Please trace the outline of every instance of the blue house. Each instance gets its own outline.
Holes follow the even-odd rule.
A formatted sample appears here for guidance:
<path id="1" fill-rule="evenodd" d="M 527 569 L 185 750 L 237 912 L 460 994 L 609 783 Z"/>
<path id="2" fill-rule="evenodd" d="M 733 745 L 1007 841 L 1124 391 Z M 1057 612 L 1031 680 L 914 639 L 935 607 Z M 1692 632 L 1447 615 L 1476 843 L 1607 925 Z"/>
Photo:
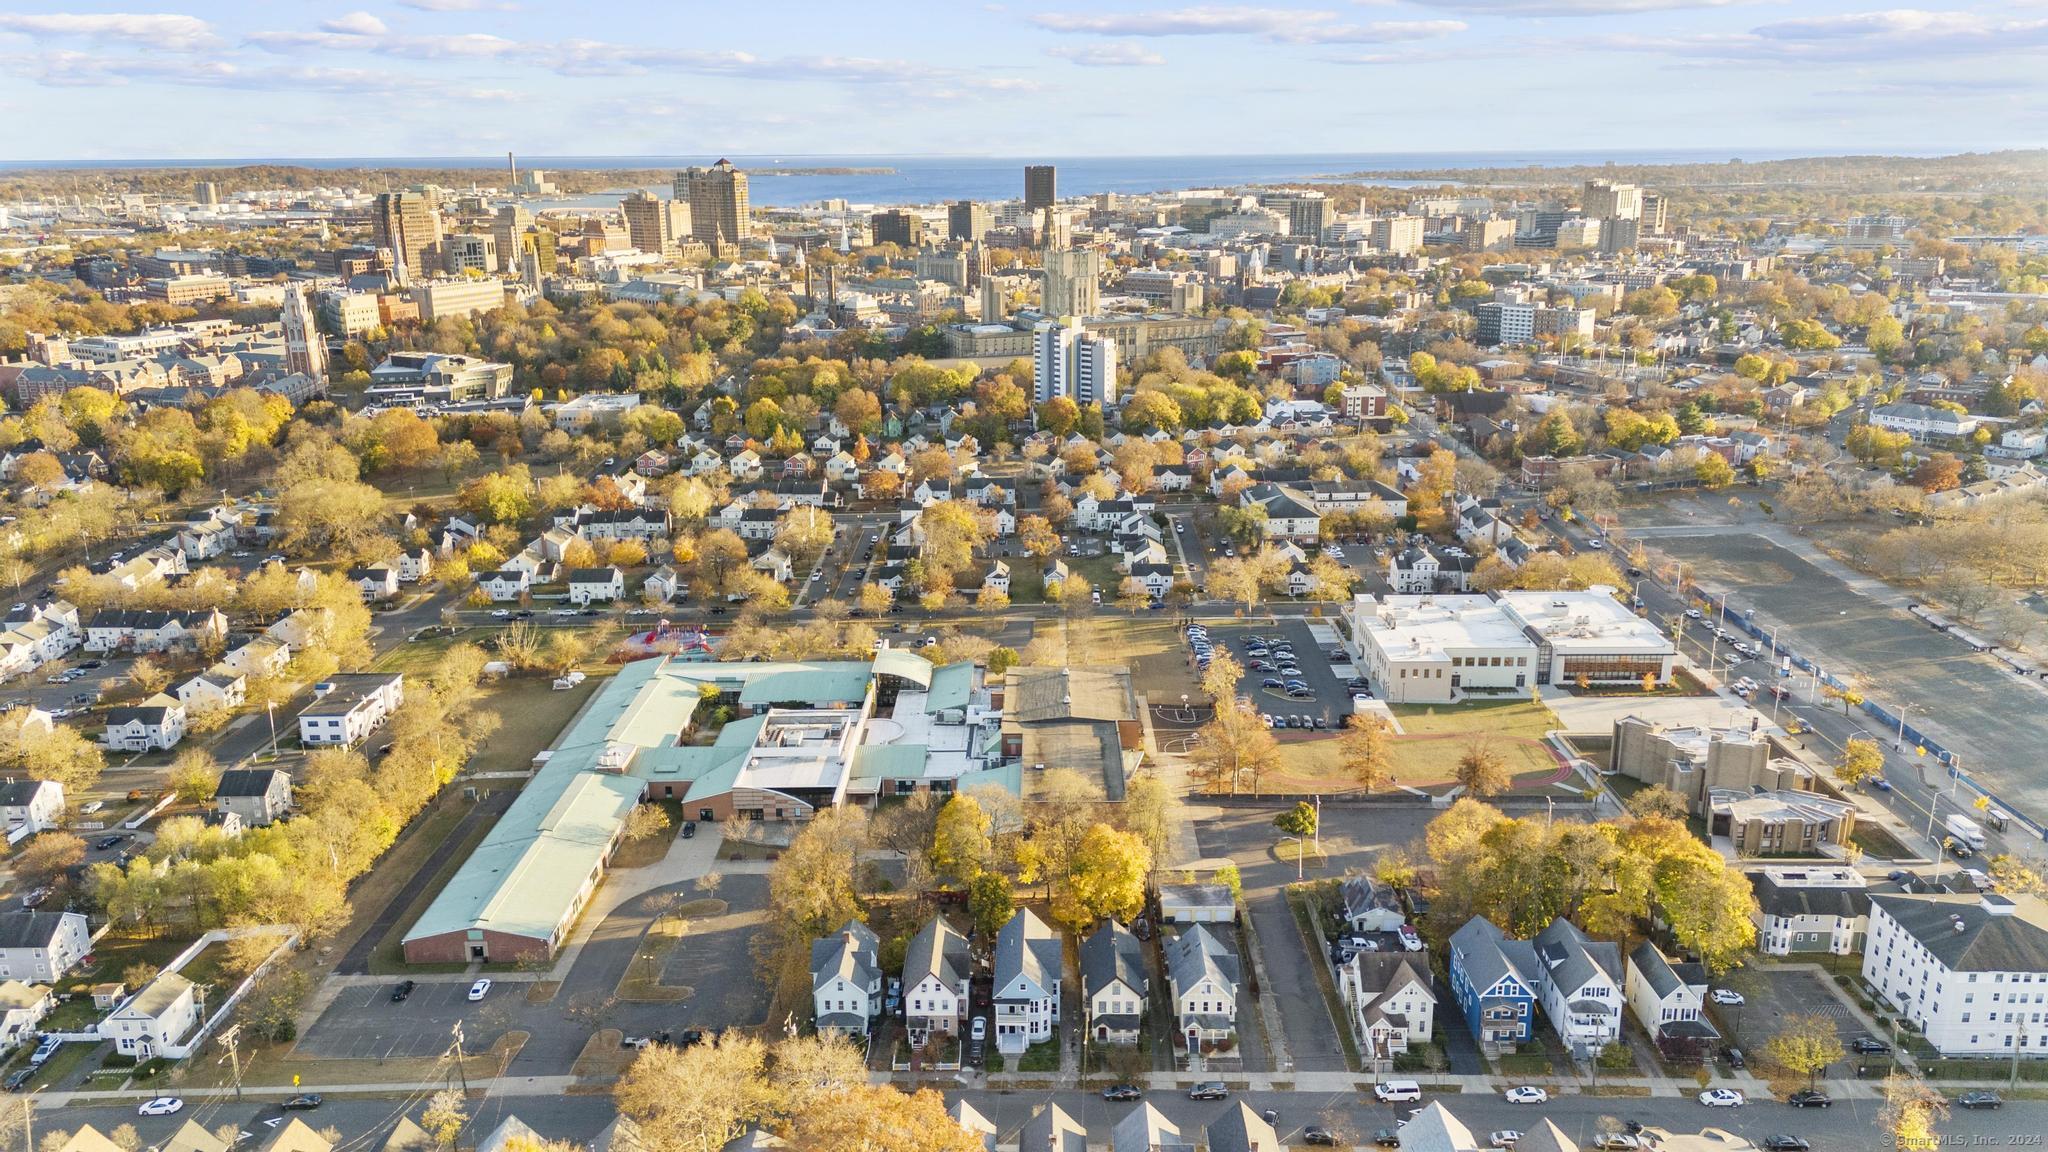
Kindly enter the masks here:
<path id="1" fill-rule="evenodd" d="M 1532 1039 L 1539 967 L 1532 943 L 1508 938 L 1499 928 L 1484 918 L 1473 918 L 1450 937 L 1449 974 L 1451 988 L 1477 1044 L 1486 1052 L 1512 1046 Z"/>

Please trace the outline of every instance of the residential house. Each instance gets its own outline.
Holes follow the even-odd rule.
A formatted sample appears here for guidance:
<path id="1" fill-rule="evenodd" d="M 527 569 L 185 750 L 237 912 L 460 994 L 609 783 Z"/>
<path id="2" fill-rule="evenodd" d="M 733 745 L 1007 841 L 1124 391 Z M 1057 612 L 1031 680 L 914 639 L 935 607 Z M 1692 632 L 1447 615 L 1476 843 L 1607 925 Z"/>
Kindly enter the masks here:
<path id="1" fill-rule="evenodd" d="M 1124 581 L 1124 591 L 1141 593 L 1155 600 L 1162 600 L 1174 585 L 1173 569 L 1171 565 L 1162 563 L 1156 564 L 1134 564 Z"/>
<path id="2" fill-rule="evenodd" d="M 1031 1045 L 1051 1040 L 1060 1015 L 1063 956 L 1060 938 L 1029 909 L 1020 908 L 998 932 L 994 955 L 993 1008 L 997 1049 L 1007 1053 L 1021 1053 Z"/>
<path id="3" fill-rule="evenodd" d="M 38 1024 L 54 1009 L 56 1003 L 50 987 L 40 984 L 32 985 L 16 979 L 8 979 L 0 983 L 0 1051 L 25 1045 L 36 1037 Z"/>
<path id="4" fill-rule="evenodd" d="M 1486 1051 L 1499 1051 L 1533 1039 L 1534 1007 L 1537 1001 L 1537 960 L 1531 943 L 1507 938 L 1499 928 L 1483 917 L 1474 917 L 1451 935 L 1448 968 L 1451 990 L 1477 1043 Z"/>
<path id="5" fill-rule="evenodd" d="M 998 1131 L 997 1126 L 965 1099 L 958 1099 L 947 1109 L 955 1124 L 970 1136 L 980 1141 L 984 1152 L 996 1152 Z"/>
<path id="6" fill-rule="evenodd" d="M 68 911 L 20 910 L 0 913 L 0 978 L 51 984 L 64 976 L 91 950 L 92 938 L 85 914 Z"/>
<path id="7" fill-rule="evenodd" d="M 1285 1147 L 1280 1141 L 1272 1125 L 1241 1100 L 1224 1110 L 1223 1115 L 1205 1127 L 1206 1142 L 1209 1152 L 1284 1152 Z"/>
<path id="8" fill-rule="evenodd" d="M 1827 864 L 1799 866 L 1768 866 L 1749 875 L 1759 907 L 1757 949 L 1764 954 L 1825 953 L 1848 956 L 1863 951 L 1869 928 L 1870 898 L 1864 877 L 1852 867 Z"/>
<path id="9" fill-rule="evenodd" d="M 686 585 L 672 566 L 662 565 L 647 577 L 643 584 L 643 595 L 663 604 L 672 602 Z"/>
<path id="10" fill-rule="evenodd" d="M 1537 962 L 1536 977 L 1545 1013 L 1566 1047 L 1579 1059 L 1590 1059 L 1604 1046 L 1620 1039 L 1624 972 L 1617 943 L 1592 940 L 1568 920 L 1558 917 L 1531 941 Z"/>
<path id="11" fill-rule="evenodd" d="M 752 449 L 743 449 L 726 461 L 726 469 L 735 480 L 743 482 L 759 479 L 765 469 L 761 457 Z"/>
<path id="12" fill-rule="evenodd" d="M 294 656 L 317 640 L 324 639 L 331 622 L 331 611 L 323 608 L 299 608 L 289 613 L 265 629 L 264 635 L 285 645 L 290 655 Z"/>
<path id="13" fill-rule="evenodd" d="M 230 552 L 236 544 L 236 526 L 217 519 L 210 518 L 183 525 L 174 538 L 175 544 L 188 561 L 213 558 Z"/>
<path id="14" fill-rule="evenodd" d="M 216 664 L 180 684 L 175 691 L 176 698 L 190 712 L 197 711 L 201 712 L 241 706 L 246 696 L 246 675 L 223 662 Z"/>
<path id="15" fill-rule="evenodd" d="M 1178 1040 L 1190 1046 L 1224 1044 L 1235 1037 L 1235 1020 L 1240 974 L 1238 957 L 1204 925 L 1198 923 L 1164 944 L 1165 965 L 1173 999 L 1173 1012 Z"/>
<path id="16" fill-rule="evenodd" d="M 1131 931 L 1113 919 L 1107 919 L 1084 941 L 1080 949 L 1080 965 L 1088 1027 L 1096 1044 L 1136 1044 L 1150 988 L 1141 944 Z"/>
<path id="17" fill-rule="evenodd" d="M 1397 551 L 1389 558 L 1388 580 L 1397 594 L 1426 594 L 1468 591 L 1470 575 L 1477 565 L 1468 553 L 1419 545 L 1410 545 Z"/>
<path id="18" fill-rule="evenodd" d="M 1182 1134 L 1181 1129 L 1148 1101 L 1132 1109 L 1116 1122 L 1112 1130 L 1109 1152 L 1195 1152 L 1196 1140 Z"/>
<path id="19" fill-rule="evenodd" d="M 300 713 L 298 720 L 301 743 L 307 746 L 351 746 L 363 740 L 400 706 L 403 700 L 403 674 L 350 673 L 334 675 L 314 686 L 315 700 Z"/>
<path id="20" fill-rule="evenodd" d="M 290 774 L 278 769 L 232 769 L 222 773 L 213 798 L 218 811 L 237 814 L 244 826 L 266 826 L 285 816 L 292 806 L 292 780 Z"/>
<path id="21" fill-rule="evenodd" d="M 1393 887 L 1370 876 L 1358 875 L 1346 879 L 1341 886 L 1342 914 L 1348 927 L 1357 932 L 1392 932 L 1406 922 L 1397 891 Z"/>
<path id="22" fill-rule="evenodd" d="M 1373 1060 L 1388 1060 L 1407 1053 L 1412 1044 L 1427 1044 L 1432 1038 L 1435 1001 L 1427 958 L 1420 953 L 1368 951 L 1355 954 L 1351 961 L 1338 967 L 1339 990 L 1354 1036 L 1359 1040 L 1361 1052 Z"/>
<path id="23" fill-rule="evenodd" d="M 423 547 L 409 552 L 402 552 L 390 566 L 394 568 L 401 583 L 417 584 L 428 578 L 431 574 L 433 566 L 433 552 Z"/>
<path id="24" fill-rule="evenodd" d="M 65 798 L 62 784 L 57 780 L 8 779 L 0 782 L 0 823 L 6 826 L 10 843 L 23 834 L 35 834 L 57 827 L 61 821 L 65 807 Z"/>
<path id="25" fill-rule="evenodd" d="M 1651 941 L 1645 940 L 1628 955 L 1625 982 L 1626 1002 L 1644 1029 L 1667 1059 L 1697 1060 L 1706 1054 L 1720 1034 L 1705 1017 L 1705 1000 L 1708 990 L 1705 970 L 1698 964 L 1672 965 Z"/>
<path id="26" fill-rule="evenodd" d="M 367 602 L 380 603 L 395 599 L 399 595 L 400 585 L 398 572 L 395 567 L 375 566 L 377 567 L 349 569 L 348 578 L 358 589 Z"/>
<path id="27" fill-rule="evenodd" d="M 101 1022 L 98 1029 L 101 1034 L 114 1040 L 117 1052 L 144 1062 L 181 1045 L 199 1024 L 200 1016 L 196 987 L 191 981 L 175 972 L 166 972 L 159 975 Z"/>
<path id="28" fill-rule="evenodd" d="M 1087 1130 L 1056 1103 L 1049 1102 L 1040 1106 L 1022 1126 L 1018 1134 L 1017 1147 L 1021 1150 L 1029 1149 L 1033 1152 L 1088 1152 Z"/>
<path id="29" fill-rule="evenodd" d="M 941 917 L 934 917 L 911 939 L 906 952 L 902 977 L 905 1022 L 915 1045 L 930 1033 L 956 1034 L 968 1015 L 970 1003 L 969 984 L 973 969 L 967 939 Z"/>
<path id="30" fill-rule="evenodd" d="M 621 599 L 624 594 L 624 573 L 614 565 L 599 568 L 571 569 L 568 575 L 568 603 L 580 606 L 598 602 L 608 603 Z"/>
<path id="31" fill-rule="evenodd" d="M 280 640 L 259 635 L 227 653 L 216 667 L 245 676 L 274 676 L 282 673 L 289 664 L 292 655 L 290 647 Z"/>
<path id="32" fill-rule="evenodd" d="M 109 708 L 104 715 L 105 726 L 102 741 L 108 748 L 126 751 L 170 750 L 181 741 L 186 729 L 187 717 L 185 706 L 174 697 L 159 693 L 138 705 Z"/>
<path id="33" fill-rule="evenodd" d="M 227 618 L 217 610 L 178 612 L 148 609 L 109 609 L 98 612 L 87 627 L 84 648 L 93 652 L 127 651 L 153 653 L 184 647 L 197 647 L 203 640 L 224 638 L 227 631 Z"/>
<path id="34" fill-rule="evenodd" d="M 670 535 L 671 519 L 666 511 L 636 508 L 618 510 L 586 508 L 575 513 L 573 529 L 587 540 L 604 541 L 635 540 L 645 542 Z"/>
<path id="35" fill-rule="evenodd" d="M 531 585 L 532 571 L 522 567 L 510 567 L 484 573 L 477 577 L 478 586 L 490 601 L 500 603 L 518 602 L 524 597 Z"/>
<path id="36" fill-rule="evenodd" d="M 865 1036 L 871 1024 L 883 1011 L 882 972 L 878 962 L 878 941 L 872 930 L 858 921 L 850 921 L 836 935 L 812 942 L 810 970 L 812 979 L 815 1028 L 822 1034 Z"/>

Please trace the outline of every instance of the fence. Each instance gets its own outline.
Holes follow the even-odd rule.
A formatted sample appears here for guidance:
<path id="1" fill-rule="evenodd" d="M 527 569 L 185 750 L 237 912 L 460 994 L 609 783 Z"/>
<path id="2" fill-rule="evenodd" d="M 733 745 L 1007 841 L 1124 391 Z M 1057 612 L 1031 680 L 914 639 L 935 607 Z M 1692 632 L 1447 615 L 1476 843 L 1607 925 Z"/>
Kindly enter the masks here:
<path id="1" fill-rule="evenodd" d="M 2014 805 L 1971 778 L 1960 766 L 1960 758 L 1939 741 L 1879 703 L 1866 697 L 1859 706 L 1863 711 L 1906 741 L 1931 753 L 1954 783 L 2002 810 L 2036 837 L 2048 842 L 2048 828 L 2024 814 Z M 1801 671 L 1813 675 L 1818 683 L 1837 692 L 1854 692 L 1853 687 L 1790 648 L 1777 642 L 1770 629 L 1756 623 L 1752 613 L 1729 608 L 1719 617 L 1762 642 L 1773 660 L 1782 658 Z M 1695 593 L 1693 603 L 1714 618 L 1722 603 Z"/>

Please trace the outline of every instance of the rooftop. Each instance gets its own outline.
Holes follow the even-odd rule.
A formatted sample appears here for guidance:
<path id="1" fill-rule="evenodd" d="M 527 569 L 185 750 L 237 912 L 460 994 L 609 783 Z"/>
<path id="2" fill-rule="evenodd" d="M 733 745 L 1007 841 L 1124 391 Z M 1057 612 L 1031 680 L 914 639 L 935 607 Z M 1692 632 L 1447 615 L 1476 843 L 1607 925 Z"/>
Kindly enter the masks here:
<path id="1" fill-rule="evenodd" d="M 1498 604 L 1517 623 L 1540 637 L 1556 651 L 1568 653 L 1576 649 L 1595 649 L 1604 652 L 1626 649 L 1658 654 L 1674 652 L 1674 642 L 1650 620 L 1638 616 L 1615 597 L 1615 588 L 1597 585 L 1582 591 L 1505 591 L 1498 594 Z"/>
<path id="2" fill-rule="evenodd" d="M 1360 595 L 1355 597 L 1350 614 L 1357 634 L 1366 638 L 1392 662 L 1447 661 L 1451 651 L 1517 649 L 1533 651 L 1533 646 L 1516 621 L 1485 595 Z"/>

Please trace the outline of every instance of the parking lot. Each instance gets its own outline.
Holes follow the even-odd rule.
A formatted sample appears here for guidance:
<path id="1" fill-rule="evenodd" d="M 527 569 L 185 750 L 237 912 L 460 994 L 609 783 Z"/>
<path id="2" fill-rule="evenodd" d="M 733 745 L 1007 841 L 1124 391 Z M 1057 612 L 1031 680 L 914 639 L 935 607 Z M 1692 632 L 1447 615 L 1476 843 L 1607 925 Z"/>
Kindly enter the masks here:
<path id="1" fill-rule="evenodd" d="M 20 701 L 53 713 L 60 709 L 84 707 L 87 698 L 103 689 L 109 694 L 124 682 L 133 657 L 116 657 L 79 650 L 64 660 L 54 661 L 10 681 L 0 692 L 0 697 L 9 702 Z M 51 677 L 78 670 L 84 672 L 73 681 L 52 684 Z M 97 666 L 85 668 L 88 663 Z"/>
<path id="2" fill-rule="evenodd" d="M 522 1006 L 526 984 L 495 984 L 484 1001 L 473 1004 L 467 1000 L 469 980 L 421 981 L 404 1003 L 394 1003 L 390 996 L 399 979 L 387 982 L 367 983 L 344 988 L 298 1042 L 299 1052 L 318 1058 L 357 1059 L 389 1059 L 431 1056 L 445 1052 L 453 1041 L 452 1028 L 459 1020 L 463 1027 L 465 1051 L 474 1052 L 488 1048 L 508 1027 L 518 1004 Z"/>
<path id="3" fill-rule="evenodd" d="M 1327 654 L 1337 647 L 1316 641 L 1310 622 L 1292 617 L 1262 624 L 1211 623 L 1210 638 L 1217 649 L 1226 651 L 1247 669 L 1239 684 L 1239 694 L 1251 700 L 1255 709 L 1264 715 L 1321 719 L 1323 727 L 1335 731 L 1352 712 L 1351 691 L 1345 683 L 1353 674 L 1349 662 L 1332 663 Z M 1259 636 L 1270 642 L 1292 644 L 1297 672 L 1285 674 L 1277 669 L 1279 661 L 1270 648 L 1262 661 L 1275 667 L 1267 669 L 1252 668 L 1255 657 L 1248 654 L 1248 640 Z M 1284 688 L 1287 681 L 1303 682 L 1313 697 L 1292 698 Z M 1279 686 L 1268 686 L 1268 680 L 1280 682 Z"/>
<path id="4" fill-rule="evenodd" d="M 726 875 L 716 894 L 729 908 L 723 914 L 692 922 L 664 964 L 662 983 L 692 988 L 692 993 L 679 1012 L 671 1008 L 663 1013 L 668 1020 L 706 1029 L 733 1026 L 752 1026 L 762 1023 L 769 1006 L 768 989 L 758 977 L 752 945 L 756 936 L 767 926 L 768 877 L 758 874 Z"/>
<path id="5" fill-rule="evenodd" d="M 1811 968 L 1772 968 L 1748 968 L 1732 972 L 1714 987 L 1726 987 L 1743 995 L 1745 1004 L 1736 1006 L 1709 1003 L 1725 1041 L 1743 1049 L 1753 1059 L 1765 1041 L 1783 1029 L 1785 1017 L 1793 1015 L 1820 1015 L 1832 1020 L 1846 1052 L 1854 1040 L 1870 1033 L 1826 975 Z M 1875 1055 L 1866 1059 L 1882 1061 L 1887 1058 Z M 1858 1058 L 1851 1050 L 1848 1059 L 1852 1063 Z"/>

